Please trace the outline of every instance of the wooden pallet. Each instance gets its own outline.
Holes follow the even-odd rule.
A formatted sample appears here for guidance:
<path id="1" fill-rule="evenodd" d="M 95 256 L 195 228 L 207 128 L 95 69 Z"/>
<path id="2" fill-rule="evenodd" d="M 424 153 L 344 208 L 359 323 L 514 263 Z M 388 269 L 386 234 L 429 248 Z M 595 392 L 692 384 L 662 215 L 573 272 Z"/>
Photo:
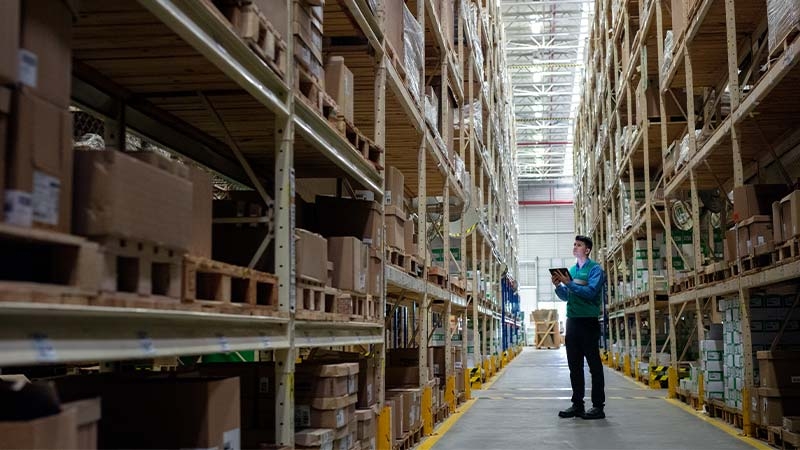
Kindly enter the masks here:
<path id="1" fill-rule="evenodd" d="M 339 133 L 344 136 L 357 152 L 361 154 L 366 160 L 371 162 L 378 170 L 382 170 L 380 163 L 380 159 L 383 149 L 370 139 L 342 115 L 337 113 L 328 119 Z"/>
<path id="2" fill-rule="evenodd" d="M 325 91 L 321 86 L 321 81 L 309 71 L 299 64 L 295 64 L 296 76 L 295 75 L 294 89 L 302 101 L 310 106 L 320 114 L 323 118 L 327 118 L 334 114 L 337 106 L 335 102 Z M 296 57 L 295 62 L 299 61 Z"/>
<path id="3" fill-rule="evenodd" d="M 796 260 L 800 255 L 800 238 L 796 237 L 777 245 L 774 251 L 774 260 L 781 265 Z"/>
<path id="4" fill-rule="evenodd" d="M 434 413 L 434 424 L 438 424 L 442 422 L 448 418 L 450 414 L 449 405 L 445 404 L 436 409 Z"/>
<path id="5" fill-rule="evenodd" d="M 234 32 L 274 71 L 282 78 L 286 76 L 287 44 L 262 12 L 253 4 L 228 3 L 220 5 L 219 10 L 225 16 Z"/>
<path id="6" fill-rule="evenodd" d="M 370 295 L 358 294 L 351 294 L 352 304 L 352 312 L 351 317 L 356 320 L 361 321 L 374 321 L 379 319 L 378 312 L 378 306 L 375 298 Z"/>
<path id="7" fill-rule="evenodd" d="M 421 277 L 423 273 L 424 268 L 420 261 L 418 257 L 411 255 L 413 256 L 409 256 L 409 269 L 408 273 L 417 278 Z"/>
<path id="8" fill-rule="evenodd" d="M 301 319 L 318 320 L 324 319 L 325 314 L 333 314 L 337 306 L 338 290 L 324 285 L 326 284 L 314 280 L 301 277 L 296 280 L 296 316 Z"/>
<path id="9" fill-rule="evenodd" d="M 57 232 L 12 226 L 0 223 L 0 254 L 8 256 L 0 259 L 0 302 L 62 303 L 67 304 L 87 304 L 89 296 L 97 295 L 99 287 L 99 269 L 101 265 L 99 248 L 98 244 L 79 237 Z"/>
<path id="10" fill-rule="evenodd" d="M 436 284 L 445 289 L 448 289 L 448 284 L 447 275 L 444 269 L 437 266 L 431 266 L 428 270 L 428 281 L 432 283 Z"/>
<path id="11" fill-rule="evenodd" d="M 800 434 L 792 432 L 777 426 L 769 426 L 767 429 L 768 442 L 772 445 L 784 449 L 796 449 L 800 448 Z"/>
<path id="12" fill-rule="evenodd" d="M 726 263 L 721 263 L 719 267 L 715 266 L 715 270 L 711 270 L 707 267 L 705 272 L 699 274 L 700 283 L 705 285 L 720 282 L 730 278 L 732 274 L 731 266 L 730 268 Z"/>
<path id="13" fill-rule="evenodd" d="M 124 293 L 179 299 L 181 294 L 182 270 L 184 251 L 154 243 L 118 237 L 104 237 L 99 239 L 102 262 L 100 284 L 100 291 L 107 293 Z"/>
<path id="14" fill-rule="evenodd" d="M 255 315 L 268 315 L 278 309 L 278 278 L 271 274 L 195 256 L 185 255 L 183 263 L 183 293 L 181 297 L 182 302 L 188 304 L 196 304 L 205 309 L 213 309 L 220 312 L 236 312 L 237 308 Z"/>
<path id="15" fill-rule="evenodd" d="M 457 295 L 461 296 L 462 297 L 466 296 L 466 291 L 463 280 L 453 281 L 451 279 L 450 286 L 450 290 Z"/>
<path id="16" fill-rule="evenodd" d="M 741 258 L 739 267 L 743 273 L 754 271 L 771 266 L 773 263 L 772 255 L 769 252 L 764 254 L 756 255 L 751 255 Z"/>
<path id="17" fill-rule="evenodd" d="M 403 434 L 402 438 L 396 440 L 393 446 L 393 450 L 410 450 L 417 444 L 421 441 L 422 437 L 422 425 L 413 430 Z"/>
<path id="18" fill-rule="evenodd" d="M 386 252 L 386 262 L 397 267 L 401 268 L 404 272 L 409 273 L 411 270 L 411 261 L 410 257 L 400 250 L 394 247 L 387 247 Z"/>

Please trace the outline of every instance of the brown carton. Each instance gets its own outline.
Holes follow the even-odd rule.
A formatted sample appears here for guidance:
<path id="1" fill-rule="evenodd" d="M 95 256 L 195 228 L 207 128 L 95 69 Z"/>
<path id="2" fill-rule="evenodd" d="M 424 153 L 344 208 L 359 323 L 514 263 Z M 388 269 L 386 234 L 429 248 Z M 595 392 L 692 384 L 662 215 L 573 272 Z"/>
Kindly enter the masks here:
<path id="1" fill-rule="evenodd" d="M 781 236 L 784 241 L 795 237 L 800 236 L 800 190 L 796 190 L 782 199 L 780 203 L 781 213 Z"/>
<path id="2" fill-rule="evenodd" d="M 71 44 L 74 3 L 60 0 L 26 0 L 22 13 L 20 46 L 23 51 L 19 61 L 22 65 L 19 69 L 21 83 L 33 93 L 61 108 L 67 109 L 70 103 L 71 83 Z"/>
<path id="3" fill-rule="evenodd" d="M 157 376 L 145 377 L 111 376 L 92 376 L 68 377 L 57 380 L 59 395 L 63 398 L 85 398 L 89 396 L 100 396 L 102 400 L 102 419 L 100 423 L 99 447 L 104 448 L 237 448 L 241 447 L 240 430 L 240 394 L 238 378 L 167 377 Z"/>
<path id="4" fill-rule="evenodd" d="M 387 206 L 385 212 L 386 240 L 387 246 L 395 248 L 404 253 L 406 252 L 405 244 L 406 238 L 406 232 L 405 230 L 407 219 L 401 208 L 394 206 Z"/>
<path id="5" fill-rule="evenodd" d="M 403 403 L 403 410 L 402 429 L 404 433 L 409 432 L 417 428 L 421 422 L 421 416 L 420 412 L 421 408 L 421 390 L 418 388 L 406 388 L 404 389 L 387 389 L 387 395 L 394 396 L 401 398 Z"/>
<path id="6" fill-rule="evenodd" d="M 4 0 L 0 2 L 0 85 L 5 84 L 12 84 L 16 82 L 18 77 L 18 62 L 20 27 L 20 0 Z"/>
<path id="7" fill-rule="evenodd" d="M 406 254 L 415 255 L 418 253 L 417 249 L 417 245 L 415 241 L 415 222 L 411 220 L 407 220 L 404 226 L 404 246 Z"/>
<path id="8" fill-rule="evenodd" d="M 387 387 L 402 387 L 415 386 L 419 385 L 420 377 L 419 367 L 393 367 L 387 366 L 385 370 L 385 382 Z"/>
<path id="9" fill-rule="evenodd" d="M 732 218 L 734 222 L 740 222 L 756 215 L 770 215 L 772 210 L 771 207 L 773 202 L 779 200 L 788 193 L 785 185 L 744 185 L 733 189 L 733 211 Z"/>
<path id="10" fill-rule="evenodd" d="M 344 58 L 340 56 L 331 56 L 325 68 L 325 84 L 327 92 L 335 101 L 338 106 L 339 112 L 348 121 L 353 124 L 354 118 L 354 80 L 352 71 L 345 65 Z"/>
<path id="11" fill-rule="evenodd" d="M 77 448 L 84 450 L 93 450 L 98 448 L 98 434 L 99 422 L 101 418 L 101 399 L 99 398 L 86 399 L 68 403 L 62 405 L 62 410 L 65 410 L 74 408 L 77 414 Z"/>
<path id="12" fill-rule="evenodd" d="M 16 93 L 17 102 L 13 138 L 6 155 L 7 173 L 4 220 L 14 225 L 25 226 L 35 225 L 67 232 L 71 229 L 73 163 L 71 116 L 67 110 L 25 91 Z"/>
<path id="13" fill-rule="evenodd" d="M 381 220 L 380 204 L 370 201 L 328 196 L 317 196 L 315 200 L 317 223 L 316 232 L 326 237 L 352 236 L 358 238 L 374 248 L 381 249 L 382 245 Z"/>
<path id="14" fill-rule="evenodd" d="M 687 14 L 685 2 L 687 0 L 671 0 L 672 22 L 672 29 L 675 41 L 682 35 L 686 28 L 687 20 Z"/>
<path id="15" fill-rule="evenodd" d="M 368 273 L 368 293 L 375 297 L 381 296 L 383 288 L 382 282 L 383 278 L 382 276 L 383 270 L 382 260 L 379 256 L 380 254 L 374 249 L 370 249 Z"/>
<path id="16" fill-rule="evenodd" d="M 404 0 L 386 0 L 382 2 L 384 10 L 385 17 L 393 19 L 386 21 L 386 30 L 384 31 L 387 42 L 390 45 L 399 61 L 404 61 L 404 10 L 405 4 Z"/>
<path id="17" fill-rule="evenodd" d="M 760 386 L 766 388 L 775 388 L 782 389 L 789 388 L 796 389 L 800 388 L 800 353 L 796 352 L 782 352 L 758 351 L 757 356 L 759 367 Z"/>
<path id="18" fill-rule="evenodd" d="M 355 404 L 341 408 L 328 410 L 322 410 L 315 408 L 309 404 L 296 403 L 295 407 L 295 426 L 300 427 L 327 428 L 334 429 L 340 429 L 348 425 L 353 419 L 355 412 Z"/>
<path id="19" fill-rule="evenodd" d="M 772 205 L 773 234 L 774 243 L 778 244 L 784 242 L 783 233 L 783 223 L 782 216 L 781 203 L 776 201 Z"/>
<path id="20" fill-rule="evenodd" d="M 349 237 L 331 237 L 328 241 L 328 256 L 334 264 L 333 287 L 340 289 L 353 291 L 359 293 L 365 293 L 368 267 L 368 247 L 357 238 Z"/>
<path id="21" fill-rule="evenodd" d="M 356 435 L 357 440 L 363 441 L 364 440 L 368 440 L 376 436 L 377 428 L 376 418 L 374 410 L 370 409 L 361 409 L 356 411 L 355 417 L 357 422 Z"/>
<path id="22" fill-rule="evenodd" d="M 386 178 L 385 182 L 386 186 L 386 205 L 392 205 L 398 207 L 402 210 L 404 201 L 404 176 L 400 170 L 390 165 L 386 173 Z"/>
<path id="23" fill-rule="evenodd" d="M 358 395 L 358 401 L 357 406 L 360 408 L 369 408 L 377 403 L 376 387 L 376 373 L 379 367 L 376 358 L 372 357 L 359 359 Z"/>
<path id="24" fill-rule="evenodd" d="M 296 275 L 299 277 L 305 277 L 323 283 L 327 282 L 328 243 L 326 239 L 320 235 L 296 227 L 295 231 L 298 238 L 296 245 Z"/>
<path id="25" fill-rule="evenodd" d="M 91 237 L 114 236 L 150 242 L 181 250 L 189 249 L 191 235 L 185 231 L 192 228 L 192 184 L 188 181 L 115 150 L 76 152 L 75 167 L 76 178 L 75 193 L 75 233 Z"/>
<path id="26" fill-rule="evenodd" d="M 196 167 L 190 167 L 189 174 L 193 189 L 192 196 L 192 215 L 191 238 L 188 251 L 191 254 L 208 258 L 212 257 L 212 227 L 213 215 L 212 208 L 214 187 L 212 178 L 210 174 Z"/>
<path id="27" fill-rule="evenodd" d="M 27 421 L 16 421 L 0 422 L 0 449 L 69 449 L 78 448 L 78 413 L 77 408 L 65 408 L 61 413 L 54 415 Z"/>
<path id="28" fill-rule="evenodd" d="M 392 395 L 387 393 L 386 405 L 391 408 L 391 420 L 392 424 L 391 429 L 391 442 L 394 442 L 398 439 L 400 439 L 403 433 L 403 419 L 404 415 L 403 406 L 404 405 L 403 398 L 399 395 Z"/>

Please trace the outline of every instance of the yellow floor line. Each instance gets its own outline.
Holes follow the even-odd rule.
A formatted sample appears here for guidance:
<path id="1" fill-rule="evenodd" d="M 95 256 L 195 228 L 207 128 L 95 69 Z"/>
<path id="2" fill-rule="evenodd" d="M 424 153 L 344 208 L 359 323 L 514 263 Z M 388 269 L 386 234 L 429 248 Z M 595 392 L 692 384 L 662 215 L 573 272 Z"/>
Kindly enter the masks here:
<path id="1" fill-rule="evenodd" d="M 421 450 L 430 450 L 457 422 L 477 401 L 479 397 L 474 397 L 467 401 L 453 414 L 435 429 L 433 434 L 423 439 L 422 442 L 414 449 Z M 505 371 L 517 358 L 515 358 L 497 372 L 494 377 L 485 383 L 480 390 L 487 390 L 502 376 Z"/>
<path id="2" fill-rule="evenodd" d="M 774 448 L 759 440 L 752 438 L 743 436 L 739 434 L 740 430 L 720 421 L 707 416 L 702 412 L 695 409 L 675 399 L 664 399 L 669 403 L 681 409 L 714 426 L 741 441 L 759 450 L 774 450 Z"/>
<path id="3" fill-rule="evenodd" d="M 477 398 L 472 398 L 464 403 L 459 409 L 434 430 L 433 434 L 425 438 L 416 449 L 423 450 L 429 450 L 442 438 L 461 417 L 464 414 L 476 403 Z"/>

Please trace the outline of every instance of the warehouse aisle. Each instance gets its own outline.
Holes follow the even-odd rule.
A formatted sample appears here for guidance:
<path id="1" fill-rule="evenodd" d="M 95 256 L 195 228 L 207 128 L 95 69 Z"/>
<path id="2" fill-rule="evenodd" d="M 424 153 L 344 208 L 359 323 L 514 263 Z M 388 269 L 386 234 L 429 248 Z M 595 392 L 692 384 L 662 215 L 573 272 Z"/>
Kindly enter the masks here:
<path id="1" fill-rule="evenodd" d="M 441 438 L 432 448 L 438 450 L 491 449 L 637 449 L 748 449 L 752 447 L 745 442 L 665 401 L 665 391 L 650 390 L 606 369 L 606 392 L 607 400 L 605 420 L 561 419 L 557 417 L 558 411 L 569 406 L 571 392 L 565 350 L 535 350 L 527 347 L 488 390 L 472 392 L 477 401 Z M 587 409 L 590 395 L 587 390 Z"/>

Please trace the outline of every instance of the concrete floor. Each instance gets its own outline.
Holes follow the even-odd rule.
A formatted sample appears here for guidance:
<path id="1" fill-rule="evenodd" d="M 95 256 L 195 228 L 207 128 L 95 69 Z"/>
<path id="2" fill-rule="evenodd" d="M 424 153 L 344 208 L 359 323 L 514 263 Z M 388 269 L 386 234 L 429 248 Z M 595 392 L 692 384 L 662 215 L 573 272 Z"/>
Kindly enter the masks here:
<path id="1" fill-rule="evenodd" d="M 499 449 L 622 449 L 751 449 L 751 446 L 711 424 L 705 422 L 665 400 L 666 391 L 649 389 L 606 368 L 606 420 L 559 419 L 556 413 L 570 405 L 571 391 L 565 350 L 537 350 L 528 347 L 506 369 L 488 390 L 472 391 L 477 401 L 441 438 L 432 448 L 436 450 Z M 587 409 L 590 405 L 588 366 L 586 372 L 587 388 L 586 397 Z"/>

